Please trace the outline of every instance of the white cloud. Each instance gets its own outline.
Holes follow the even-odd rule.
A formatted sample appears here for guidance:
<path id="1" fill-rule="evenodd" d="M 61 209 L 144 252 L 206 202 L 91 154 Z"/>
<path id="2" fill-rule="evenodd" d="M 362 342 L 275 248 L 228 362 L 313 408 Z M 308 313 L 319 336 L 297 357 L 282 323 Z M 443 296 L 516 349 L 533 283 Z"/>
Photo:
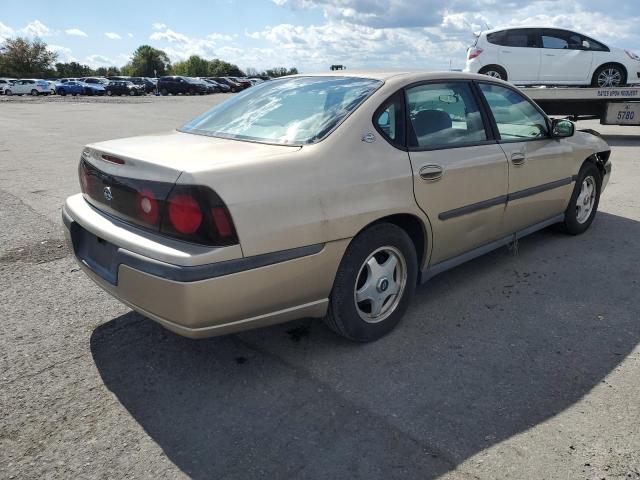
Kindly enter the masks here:
<path id="1" fill-rule="evenodd" d="M 208 35 L 207 34 L 207 38 L 212 40 L 215 41 L 232 41 L 233 37 L 230 35 L 218 33 L 216 33 L 215 32 Z"/>
<path id="2" fill-rule="evenodd" d="M 114 40 L 119 40 L 123 38 L 118 34 L 119 33 L 112 32 L 106 32 L 105 35 L 108 38 Z"/>
<path id="3" fill-rule="evenodd" d="M 320 9 L 324 15 L 324 24 L 309 26 L 282 24 L 255 31 L 245 31 L 245 38 L 260 41 L 260 49 L 247 49 L 247 59 L 238 59 L 244 65 L 252 61 L 252 54 L 259 51 L 265 58 L 256 58 L 256 67 L 275 58 L 279 65 L 294 65 L 303 70 L 325 70 L 331 63 L 344 63 L 350 68 L 448 68 L 450 58 L 455 69 L 464 66 L 466 49 L 472 40 L 472 32 L 493 27 L 533 24 L 572 28 L 614 45 L 640 50 L 640 6 L 613 0 L 577 0 L 570 2 L 559 2 L 555 0 L 512 0 L 500 2 L 496 0 L 430 0 L 427 9 L 425 3 L 412 0 L 271 0 L 277 5 L 292 9 Z"/>
<path id="4" fill-rule="evenodd" d="M 15 32 L 12 28 L 7 25 L 6 25 L 0 21 L 0 42 L 2 42 L 9 38 L 13 36 Z"/>
<path id="5" fill-rule="evenodd" d="M 176 42 L 179 43 L 185 43 L 189 42 L 189 37 L 183 34 L 179 33 L 167 28 L 167 29 L 163 31 L 159 31 L 152 34 L 148 37 L 152 40 L 165 40 L 172 43 Z"/>
<path id="6" fill-rule="evenodd" d="M 68 35 L 74 36 L 87 37 L 88 35 L 83 31 L 77 28 L 72 28 L 70 29 L 66 29 L 65 32 Z"/>
<path id="7" fill-rule="evenodd" d="M 135 36 L 131 33 L 127 33 L 127 35 L 129 38 L 133 38 Z"/>
<path id="8" fill-rule="evenodd" d="M 167 26 L 165 23 L 159 22 L 155 22 L 152 24 L 152 28 L 155 30 L 162 30 L 168 27 Z"/>
<path id="9" fill-rule="evenodd" d="M 87 57 L 87 61 L 90 66 L 95 68 L 101 66 L 110 66 L 114 64 L 112 59 L 99 54 L 95 54 Z"/>
<path id="10" fill-rule="evenodd" d="M 25 35 L 32 37 L 44 37 L 56 34 L 55 32 L 37 19 L 25 25 L 25 27 L 20 31 Z"/>
<path id="11" fill-rule="evenodd" d="M 48 44 L 47 49 L 58 54 L 58 59 L 56 61 L 66 63 L 76 61 L 78 60 L 72 54 L 72 50 L 69 48 L 60 45 Z"/>

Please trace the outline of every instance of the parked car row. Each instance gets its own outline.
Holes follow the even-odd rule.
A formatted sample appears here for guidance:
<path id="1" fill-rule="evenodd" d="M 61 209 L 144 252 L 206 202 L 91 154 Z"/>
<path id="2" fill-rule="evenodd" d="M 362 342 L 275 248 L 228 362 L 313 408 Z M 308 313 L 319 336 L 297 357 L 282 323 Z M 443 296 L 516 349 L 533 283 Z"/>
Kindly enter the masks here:
<path id="1" fill-rule="evenodd" d="M 157 86 L 159 92 L 163 95 L 191 94 L 224 93 L 230 92 L 233 93 L 238 92 L 257 84 L 262 83 L 265 79 L 259 78 L 219 77 L 198 77 L 176 76 L 163 76 L 158 79 Z"/>
<path id="2" fill-rule="evenodd" d="M 183 94 L 188 95 L 218 93 L 238 92 L 264 81 L 264 78 L 212 77 L 163 76 L 158 79 L 145 77 L 112 76 L 106 77 L 63 78 L 54 80 L 34 79 L 22 79 L 0 78 L 0 94 L 13 95 L 42 95 L 57 94 L 62 96 L 73 95 L 127 95 L 132 96 L 143 95 L 157 92 L 162 95 L 172 95 Z"/>

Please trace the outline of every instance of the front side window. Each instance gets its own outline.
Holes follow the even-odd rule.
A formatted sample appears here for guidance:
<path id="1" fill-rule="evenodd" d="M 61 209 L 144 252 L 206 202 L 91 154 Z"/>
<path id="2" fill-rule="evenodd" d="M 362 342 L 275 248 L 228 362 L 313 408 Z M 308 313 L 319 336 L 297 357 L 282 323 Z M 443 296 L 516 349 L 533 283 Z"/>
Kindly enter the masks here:
<path id="1" fill-rule="evenodd" d="M 543 30 L 541 38 L 543 48 L 552 49 L 560 49 L 579 50 L 583 49 L 582 38 L 579 34 L 572 32 L 560 30 Z"/>
<path id="2" fill-rule="evenodd" d="M 407 106 L 412 128 L 409 135 L 409 144 L 413 147 L 428 148 L 461 146 L 481 142 L 487 140 L 486 134 L 481 114 L 471 91 L 469 84 L 465 82 L 453 82 L 438 84 L 426 84 L 408 89 L 406 95 Z"/>
<path id="3" fill-rule="evenodd" d="M 251 88 L 218 105 L 181 128 L 182 132 L 226 138 L 280 144 L 300 145 L 312 143 L 320 140 L 325 136 L 382 84 L 379 80 L 345 77 L 293 77 L 266 82 Z"/>
<path id="4" fill-rule="evenodd" d="M 486 99 L 495 120 L 502 140 L 538 139 L 548 137 L 548 127 L 546 117 L 537 110 L 532 103 L 516 91 L 497 85 L 492 84 L 480 83 L 480 88 Z"/>

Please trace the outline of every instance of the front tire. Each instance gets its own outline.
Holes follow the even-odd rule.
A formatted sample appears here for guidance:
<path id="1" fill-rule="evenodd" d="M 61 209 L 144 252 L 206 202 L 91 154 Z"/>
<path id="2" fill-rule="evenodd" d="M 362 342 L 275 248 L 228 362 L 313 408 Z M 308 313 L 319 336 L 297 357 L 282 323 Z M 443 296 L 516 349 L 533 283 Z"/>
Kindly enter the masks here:
<path id="1" fill-rule="evenodd" d="M 328 311 L 325 321 L 328 326 L 337 333 L 353 341 L 366 342 L 378 339 L 390 332 L 398 323 L 404 314 L 413 296 L 417 280 L 417 256 L 413 242 L 406 232 L 398 226 L 387 223 L 378 223 L 359 234 L 348 247 L 340 264 L 332 289 Z"/>
<path id="2" fill-rule="evenodd" d="M 39 94 L 39 93 L 36 89 L 32 89 L 30 93 L 33 96 L 38 96 Z"/>
<path id="3" fill-rule="evenodd" d="M 596 214 L 601 191 L 601 185 L 602 181 L 600 172 L 595 164 L 591 162 L 587 162 L 582 167 L 577 177 L 574 189 L 565 214 L 565 219 L 561 226 L 566 233 L 573 235 L 577 235 L 586 231 L 590 226 Z"/>
<path id="4" fill-rule="evenodd" d="M 609 65 L 604 65 L 597 69 L 592 80 L 592 86 L 600 88 L 619 87 L 626 85 L 626 72 L 624 68 L 618 65 L 611 64 Z"/>

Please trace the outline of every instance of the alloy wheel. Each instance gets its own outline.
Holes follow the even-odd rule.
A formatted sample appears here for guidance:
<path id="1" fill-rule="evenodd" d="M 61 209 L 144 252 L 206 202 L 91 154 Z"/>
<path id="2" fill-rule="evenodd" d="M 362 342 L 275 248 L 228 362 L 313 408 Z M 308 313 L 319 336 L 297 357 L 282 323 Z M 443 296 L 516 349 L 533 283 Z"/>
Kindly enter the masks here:
<path id="1" fill-rule="evenodd" d="M 402 253 L 393 246 L 385 246 L 379 248 L 369 255 L 360 268 L 354 290 L 354 299 L 357 311 L 361 319 L 369 323 L 378 323 L 389 317 L 396 309 L 403 295 L 407 280 L 407 270 L 406 261 Z"/>
<path id="2" fill-rule="evenodd" d="M 593 210 L 593 207 L 595 203 L 596 193 L 596 186 L 595 179 L 591 176 L 587 176 L 582 183 L 581 190 L 576 200 L 576 219 L 580 224 L 584 224 L 589 218 Z"/>
<path id="3" fill-rule="evenodd" d="M 599 87 L 612 87 L 619 86 L 622 81 L 622 74 L 619 69 L 613 68 L 608 68 L 601 71 L 598 76 L 597 81 Z"/>

